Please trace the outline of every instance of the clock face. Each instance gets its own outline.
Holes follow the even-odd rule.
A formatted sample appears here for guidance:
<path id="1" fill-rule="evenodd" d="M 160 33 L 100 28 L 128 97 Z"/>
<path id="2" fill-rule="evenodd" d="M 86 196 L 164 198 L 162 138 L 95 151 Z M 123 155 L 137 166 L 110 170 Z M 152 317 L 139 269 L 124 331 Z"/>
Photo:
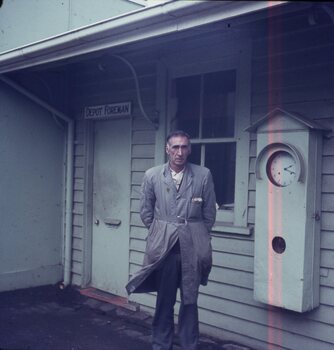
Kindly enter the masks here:
<path id="1" fill-rule="evenodd" d="M 280 150 L 273 153 L 268 159 L 266 169 L 269 180 L 275 185 L 281 187 L 285 187 L 289 185 L 295 181 L 296 177 L 297 170 L 297 166 L 296 161 L 292 154 L 286 151 Z"/>

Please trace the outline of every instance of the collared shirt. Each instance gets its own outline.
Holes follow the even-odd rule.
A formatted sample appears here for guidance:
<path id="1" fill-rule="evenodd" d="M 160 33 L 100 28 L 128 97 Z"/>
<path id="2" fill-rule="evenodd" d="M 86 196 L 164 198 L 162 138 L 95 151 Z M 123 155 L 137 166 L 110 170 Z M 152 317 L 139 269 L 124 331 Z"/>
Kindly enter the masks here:
<path id="1" fill-rule="evenodd" d="M 183 170 L 179 172 L 178 173 L 174 171 L 174 170 L 170 168 L 171 174 L 171 175 L 176 186 L 177 190 L 179 190 L 180 185 L 181 185 L 185 169 L 186 168 L 181 169 Z"/>

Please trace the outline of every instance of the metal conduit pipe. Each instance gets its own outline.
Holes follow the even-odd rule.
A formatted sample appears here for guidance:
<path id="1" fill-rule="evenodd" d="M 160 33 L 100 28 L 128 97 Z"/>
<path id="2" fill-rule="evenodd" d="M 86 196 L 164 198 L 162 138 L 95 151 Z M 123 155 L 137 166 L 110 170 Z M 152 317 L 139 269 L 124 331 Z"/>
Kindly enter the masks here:
<path id="1" fill-rule="evenodd" d="M 74 140 L 74 121 L 63 113 L 53 107 L 12 80 L 0 74 L 0 80 L 31 100 L 41 106 L 67 123 L 66 161 L 66 196 L 65 219 L 65 238 L 64 261 L 64 278 L 61 286 L 65 287 L 71 283 L 71 271 L 72 249 L 72 212 L 73 190 L 73 170 Z"/>
<path id="2" fill-rule="evenodd" d="M 113 54 L 109 56 L 112 57 L 116 58 L 120 60 L 128 66 L 133 76 L 135 84 L 136 90 L 137 101 L 141 111 L 146 120 L 150 122 L 156 128 L 154 129 L 158 129 L 159 123 L 157 118 L 151 119 L 147 114 L 144 109 L 142 102 L 138 78 L 136 71 L 132 64 L 126 59 L 124 57 L 117 55 Z"/>

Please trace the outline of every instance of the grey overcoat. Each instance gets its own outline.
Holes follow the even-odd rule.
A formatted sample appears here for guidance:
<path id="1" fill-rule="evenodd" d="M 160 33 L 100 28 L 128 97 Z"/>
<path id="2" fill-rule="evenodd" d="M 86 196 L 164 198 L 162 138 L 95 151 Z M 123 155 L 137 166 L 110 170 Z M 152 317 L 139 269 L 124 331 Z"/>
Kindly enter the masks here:
<path id="1" fill-rule="evenodd" d="M 187 164 L 179 191 L 176 188 L 167 163 L 150 169 L 146 171 L 141 188 L 140 215 L 144 225 L 149 229 L 146 244 L 146 249 L 142 268 L 132 276 L 126 287 L 128 293 L 156 291 L 154 273 L 178 239 L 180 243 L 182 280 L 182 296 L 184 305 L 196 303 L 200 284 L 206 285 L 212 264 L 212 252 L 210 231 L 215 221 L 216 213 L 216 201 L 212 177 L 209 169 L 189 163 Z"/>

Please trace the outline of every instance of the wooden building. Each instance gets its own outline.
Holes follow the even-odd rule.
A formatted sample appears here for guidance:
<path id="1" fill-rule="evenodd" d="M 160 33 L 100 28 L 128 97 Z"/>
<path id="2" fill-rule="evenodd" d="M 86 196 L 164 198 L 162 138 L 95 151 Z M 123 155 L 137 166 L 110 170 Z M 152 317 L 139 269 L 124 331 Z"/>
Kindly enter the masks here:
<path id="1" fill-rule="evenodd" d="M 0 111 L 1 133 L 0 160 L 7 170 L 0 175 L 6 195 L 0 202 L 8 220 L 2 224 L 0 239 L 7 242 L 7 260 L 17 247 L 15 221 L 21 224 L 22 265 L 29 260 L 28 252 L 36 252 L 31 246 L 41 244 L 45 255 L 21 283 L 20 275 L 10 276 L 11 266 L 0 272 L 0 285 L 2 290 L 63 281 L 82 288 L 91 287 L 126 298 L 125 285 L 129 276 L 141 266 L 147 232 L 139 217 L 139 190 L 143 174 L 149 167 L 165 162 L 165 136 L 171 129 L 180 128 L 190 133 L 193 147 L 192 161 L 208 166 L 213 171 L 219 208 L 212 234 L 214 264 L 208 286 L 202 288 L 199 300 L 201 331 L 224 339 L 229 339 L 257 349 L 333 349 L 334 343 L 334 174 L 334 5 L 326 2 L 309 2 L 169 1 L 131 11 L 0 53 L 0 100 L 6 108 Z M 144 309 L 153 313 L 155 294 L 139 294 L 129 297 Z M 276 171 L 282 179 L 276 179 L 271 166 L 276 156 L 293 161 Z M 31 175 L 20 176 L 19 200 L 9 203 L 18 179 L 13 175 L 17 169 Z M 8 146 L 13 157 L 22 150 L 25 155 L 17 167 L 5 154 Z M 37 218 L 31 220 L 23 215 L 29 206 Z M 53 272 L 44 278 L 37 277 L 48 265 Z M 7 129 L 21 142 L 9 144 Z M 4 229 L 11 232 L 12 241 L 6 240 Z M 21 134 L 15 133 L 20 123 Z M 52 251 L 56 258 L 49 259 Z M 41 219 L 36 215 L 45 212 Z"/>

